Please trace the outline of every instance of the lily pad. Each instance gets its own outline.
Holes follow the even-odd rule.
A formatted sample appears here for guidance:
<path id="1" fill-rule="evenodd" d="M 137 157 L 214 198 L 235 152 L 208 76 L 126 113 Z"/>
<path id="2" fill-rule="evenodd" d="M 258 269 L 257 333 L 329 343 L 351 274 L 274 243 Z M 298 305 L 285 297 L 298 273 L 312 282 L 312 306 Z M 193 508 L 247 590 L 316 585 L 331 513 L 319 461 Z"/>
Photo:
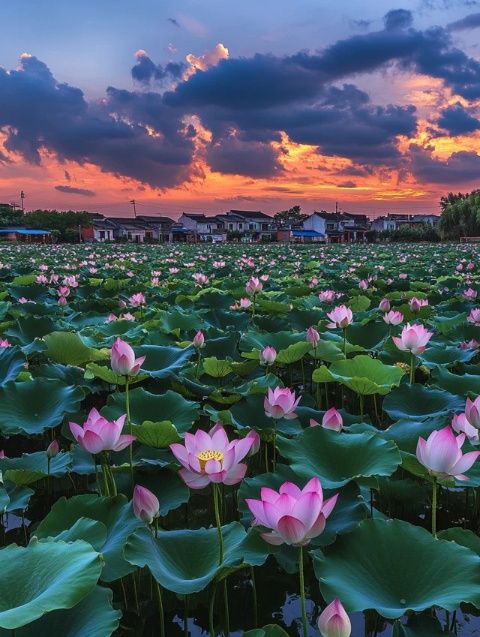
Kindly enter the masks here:
<path id="1" fill-rule="evenodd" d="M 457 396 L 445 391 L 433 389 L 423 385 L 415 384 L 413 385 L 402 385 L 391 392 L 384 400 L 383 405 L 383 409 L 393 420 L 406 419 L 415 419 L 445 415 L 451 412 L 459 412 L 463 410 L 464 406 L 464 402 Z"/>
<path id="2" fill-rule="evenodd" d="M 392 387 L 398 386 L 405 372 L 398 367 L 386 365 L 379 360 L 365 355 L 358 355 L 351 359 L 334 361 L 329 368 L 322 366 L 313 372 L 312 378 L 316 382 L 338 382 L 348 387 L 358 394 L 365 395 L 377 394 L 384 395 L 391 391 Z"/>

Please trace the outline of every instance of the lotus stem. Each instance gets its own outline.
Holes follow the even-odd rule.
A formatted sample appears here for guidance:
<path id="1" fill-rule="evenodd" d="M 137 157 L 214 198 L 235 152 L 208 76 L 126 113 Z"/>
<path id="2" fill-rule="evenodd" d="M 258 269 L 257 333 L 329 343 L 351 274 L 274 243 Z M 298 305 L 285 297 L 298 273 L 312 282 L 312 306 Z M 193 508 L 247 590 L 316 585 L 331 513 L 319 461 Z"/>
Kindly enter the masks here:
<path id="1" fill-rule="evenodd" d="M 258 606 L 257 597 L 256 582 L 254 569 L 251 565 L 250 572 L 252 585 L 253 601 L 253 628 L 257 628 L 258 624 Z"/>
<path id="2" fill-rule="evenodd" d="M 361 394 L 359 394 L 360 412 L 361 421 L 363 422 L 364 418 L 364 396 Z"/>
<path id="3" fill-rule="evenodd" d="M 230 629 L 229 606 L 228 593 L 227 580 L 226 576 L 223 581 L 224 604 L 225 626 L 225 635 L 230 636 Z"/>
<path id="4" fill-rule="evenodd" d="M 210 637 L 216 637 L 214 625 L 214 610 L 217 584 L 214 581 L 212 588 L 209 605 L 209 627 Z"/>
<path id="5" fill-rule="evenodd" d="M 199 371 L 201 360 L 201 353 L 199 348 L 198 351 L 197 362 L 195 372 L 195 378 L 198 379 L 199 375 Z"/>
<path id="6" fill-rule="evenodd" d="M 346 349 L 346 328 L 343 328 L 343 351 L 345 359 L 347 358 Z"/>
<path id="7" fill-rule="evenodd" d="M 437 485 L 437 479 L 433 477 L 432 494 L 432 534 L 434 538 L 437 538 L 437 490 L 438 492 Z"/>
<path id="8" fill-rule="evenodd" d="M 184 595 L 184 623 L 183 627 L 184 631 L 184 637 L 188 637 L 189 632 L 188 629 L 188 624 L 189 602 L 189 597 L 188 595 Z"/>
<path id="9" fill-rule="evenodd" d="M 158 606 L 159 617 L 160 637 L 165 637 L 165 623 L 164 614 L 163 601 L 162 596 L 161 589 L 157 581 L 155 579 L 156 586 Z"/>
<path id="10" fill-rule="evenodd" d="M 415 376 L 415 356 L 412 352 L 411 356 L 410 371 L 410 385 L 414 384 Z"/>
<path id="11" fill-rule="evenodd" d="M 224 553 L 223 538 L 221 524 L 219 506 L 219 493 L 218 486 L 214 483 L 212 483 L 212 487 L 214 507 L 215 519 L 218 534 L 219 546 L 219 564 L 222 564 L 224 559 Z"/>
<path id="12" fill-rule="evenodd" d="M 106 496 L 110 496 L 110 490 L 108 476 L 108 469 L 106 464 L 102 464 L 102 470 L 104 486 L 104 492 Z"/>
<path id="13" fill-rule="evenodd" d="M 126 409 L 127 421 L 129 429 L 129 434 L 133 436 L 133 431 L 130 410 L 129 382 L 128 374 L 125 378 L 125 405 Z M 131 443 L 129 446 L 129 462 L 131 481 L 132 493 L 134 486 L 133 460 L 133 446 Z"/>
<path id="14" fill-rule="evenodd" d="M 301 610 L 303 633 L 303 637 L 308 637 L 308 628 L 306 611 L 305 598 L 304 568 L 303 546 L 299 546 L 299 582 L 300 588 Z"/>

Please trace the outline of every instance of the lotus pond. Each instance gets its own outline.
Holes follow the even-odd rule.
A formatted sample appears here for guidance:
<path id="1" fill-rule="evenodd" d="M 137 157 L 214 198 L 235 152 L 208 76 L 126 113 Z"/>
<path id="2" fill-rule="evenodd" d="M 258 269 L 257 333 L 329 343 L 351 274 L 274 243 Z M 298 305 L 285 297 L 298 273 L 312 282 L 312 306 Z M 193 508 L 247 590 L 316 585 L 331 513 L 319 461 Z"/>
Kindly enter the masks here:
<path id="1" fill-rule="evenodd" d="M 480 397 L 480 248 L 474 245 L 155 245 L 9 246 L 0 247 L 0 635 L 77 637 L 206 635 L 362 637 L 432 637 L 480 634 L 480 463 L 479 457 Z"/>

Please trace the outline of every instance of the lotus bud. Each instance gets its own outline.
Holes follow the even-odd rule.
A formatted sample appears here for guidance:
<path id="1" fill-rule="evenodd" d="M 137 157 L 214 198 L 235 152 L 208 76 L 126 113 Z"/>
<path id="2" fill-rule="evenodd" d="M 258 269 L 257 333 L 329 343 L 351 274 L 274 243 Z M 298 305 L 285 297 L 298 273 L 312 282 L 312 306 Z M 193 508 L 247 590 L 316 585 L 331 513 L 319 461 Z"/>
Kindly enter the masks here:
<path id="1" fill-rule="evenodd" d="M 159 502 L 157 497 L 148 489 L 139 485 L 136 485 L 133 494 L 133 508 L 135 516 L 148 524 L 152 524 L 153 520 L 159 516 Z"/>
<path id="2" fill-rule="evenodd" d="M 343 419 L 340 413 L 333 407 L 328 410 L 325 413 L 322 420 L 322 427 L 327 429 L 331 429 L 337 431 L 341 431 L 343 427 Z"/>
<path id="3" fill-rule="evenodd" d="M 49 445 L 47 448 L 46 452 L 48 459 L 51 459 L 55 457 L 59 452 L 59 446 L 58 441 L 54 439 Z"/>
<path id="4" fill-rule="evenodd" d="M 194 346 L 197 350 L 201 349 L 206 346 L 205 345 L 205 339 L 204 335 L 202 331 L 198 331 L 195 335 L 193 340 L 192 342 Z"/>
<path id="5" fill-rule="evenodd" d="M 318 620 L 318 626 L 322 637 L 350 637 L 351 633 L 351 623 L 348 615 L 339 599 L 334 599 L 324 610 L 321 614 Z"/>
<path id="6" fill-rule="evenodd" d="M 277 355 L 275 348 L 271 346 L 266 346 L 262 351 L 260 355 L 260 364 L 267 366 L 271 365 L 275 362 Z"/>
<path id="7" fill-rule="evenodd" d="M 391 305 L 389 299 L 385 298 L 384 298 L 380 301 L 379 306 L 379 310 L 383 312 L 389 312 L 391 308 Z"/>
<path id="8" fill-rule="evenodd" d="M 307 342 L 311 344 L 313 348 L 316 348 L 320 340 L 320 335 L 318 331 L 312 326 L 307 329 L 306 336 L 306 338 Z"/>

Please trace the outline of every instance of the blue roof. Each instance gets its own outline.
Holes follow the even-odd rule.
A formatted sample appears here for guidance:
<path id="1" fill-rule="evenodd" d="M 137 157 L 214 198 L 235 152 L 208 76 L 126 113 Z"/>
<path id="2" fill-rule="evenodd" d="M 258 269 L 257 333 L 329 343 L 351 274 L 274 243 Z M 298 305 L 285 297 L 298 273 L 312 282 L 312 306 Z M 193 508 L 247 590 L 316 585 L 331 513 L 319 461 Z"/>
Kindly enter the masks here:
<path id="1" fill-rule="evenodd" d="M 0 228 L 0 234 L 9 234 L 13 233 L 23 235 L 50 235 L 51 233 L 49 230 L 32 228 L 16 227 L 8 227 L 6 228 Z"/>
<path id="2" fill-rule="evenodd" d="M 300 237 L 323 238 L 326 236 L 325 235 L 316 231 L 312 230 L 293 230 L 293 236 L 296 237 Z"/>

